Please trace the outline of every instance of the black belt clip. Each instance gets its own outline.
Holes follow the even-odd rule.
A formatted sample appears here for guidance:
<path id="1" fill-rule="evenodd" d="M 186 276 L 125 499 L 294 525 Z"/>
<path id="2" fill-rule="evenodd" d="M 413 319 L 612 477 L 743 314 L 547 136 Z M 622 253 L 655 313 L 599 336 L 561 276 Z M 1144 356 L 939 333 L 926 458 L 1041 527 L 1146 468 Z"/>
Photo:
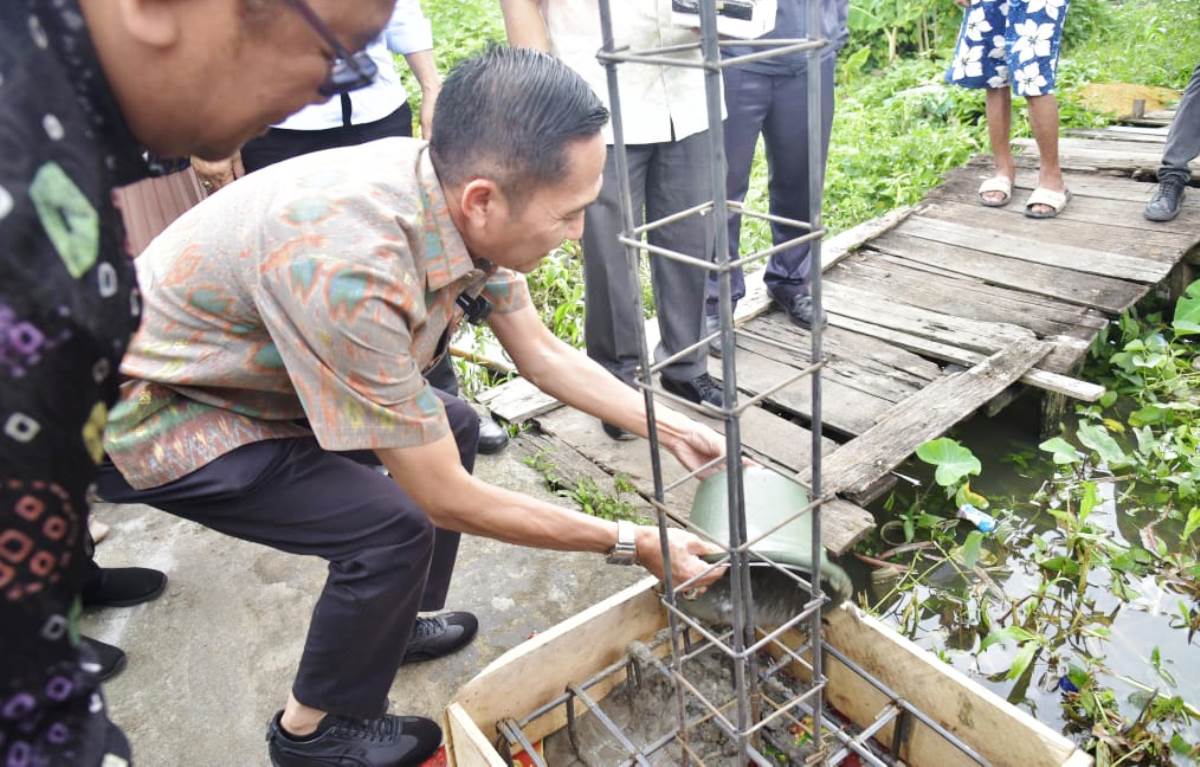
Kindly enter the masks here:
<path id="1" fill-rule="evenodd" d="M 466 294 L 460 294 L 456 300 L 457 305 L 463 310 L 466 320 L 470 323 L 476 325 L 482 324 L 489 316 L 493 308 L 491 303 L 481 295 L 480 296 L 472 297 Z"/>

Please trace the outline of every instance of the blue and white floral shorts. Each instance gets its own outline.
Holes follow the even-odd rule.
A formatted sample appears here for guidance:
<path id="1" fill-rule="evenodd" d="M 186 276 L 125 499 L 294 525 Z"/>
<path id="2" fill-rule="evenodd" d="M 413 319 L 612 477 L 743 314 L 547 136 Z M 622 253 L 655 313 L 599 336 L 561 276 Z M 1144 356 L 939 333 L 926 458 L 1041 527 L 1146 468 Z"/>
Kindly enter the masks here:
<path id="1" fill-rule="evenodd" d="M 967 88 L 1002 88 L 1009 84 L 1017 95 L 1027 97 L 1053 93 L 1063 26 L 1069 0 L 972 0 L 966 10 L 954 57 L 946 75 L 947 82 Z"/>

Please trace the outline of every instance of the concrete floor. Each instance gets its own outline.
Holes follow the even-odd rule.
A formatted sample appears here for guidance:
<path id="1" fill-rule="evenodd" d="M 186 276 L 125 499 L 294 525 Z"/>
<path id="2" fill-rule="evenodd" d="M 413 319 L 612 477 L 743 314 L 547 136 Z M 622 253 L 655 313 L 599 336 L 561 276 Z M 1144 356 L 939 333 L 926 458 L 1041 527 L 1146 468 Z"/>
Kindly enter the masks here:
<path id="1" fill-rule="evenodd" d="M 113 528 L 108 538 L 97 547 L 97 559 L 104 566 L 140 565 L 161 569 L 171 576 L 164 596 L 144 606 L 87 613 L 83 631 L 128 652 L 128 667 L 105 687 L 113 717 L 131 738 L 138 767 L 250 767 L 269 764 L 264 739 L 267 721 L 285 700 L 300 653 L 313 603 L 324 581 L 325 565 L 320 559 L 290 555 L 230 538 L 148 507 L 99 504 L 94 513 Z M 473 644 L 453 657 L 401 669 L 390 692 L 393 713 L 415 713 L 437 718 L 455 690 L 497 656 L 528 638 L 643 577 L 644 569 L 606 566 L 600 556 L 531 550 L 479 538 L 464 538 L 447 607 L 472 611 L 480 618 L 481 632 Z M 481 456 L 475 473 L 487 481 L 551 500 L 540 476 L 506 451 L 495 457 Z"/>

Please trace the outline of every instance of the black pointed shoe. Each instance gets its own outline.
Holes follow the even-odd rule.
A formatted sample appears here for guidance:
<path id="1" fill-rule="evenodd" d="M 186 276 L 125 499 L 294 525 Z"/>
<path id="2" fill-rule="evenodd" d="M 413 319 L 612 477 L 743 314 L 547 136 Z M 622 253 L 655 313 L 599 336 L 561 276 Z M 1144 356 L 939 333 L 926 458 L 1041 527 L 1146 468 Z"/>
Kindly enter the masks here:
<path id="1" fill-rule="evenodd" d="M 129 607 L 153 600 L 162 594 L 167 584 L 167 575 L 154 569 L 135 567 L 124 568 L 100 568 L 98 575 L 85 584 L 82 593 L 82 603 L 84 607 Z"/>
<path id="2" fill-rule="evenodd" d="M 708 373 L 703 373 L 689 380 L 675 380 L 663 375 L 661 381 L 664 390 L 695 403 L 706 402 L 716 407 L 722 407 L 724 403 L 724 397 L 722 389 Z"/>
<path id="3" fill-rule="evenodd" d="M 480 416 L 479 421 L 479 436 L 477 444 L 477 452 L 484 455 L 489 455 L 497 453 L 505 447 L 510 439 L 506 430 L 492 418 L 487 416 Z"/>
<path id="4" fill-rule="evenodd" d="M 478 630 L 478 622 L 473 614 L 466 612 L 449 612 L 433 617 L 418 617 L 411 636 L 402 662 L 406 664 L 433 660 L 455 652 L 471 642 Z"/>
<path id="5" fill-rule="evenodd" d="M 80 638 L 81 654 L 81 663 L 85 671 L 96 674 L 101 681 L 107 681 L 121 672 L 127 664 L 127 657 L 125 652 L 116 646 L 105 643 L 82 634 Z"/>
<path id="6" fill-rule="evenodd" d="M 280 711 L 272 719 L 267 734 L 269 754 L 273 767 L 418 767 L 436 751 L 442 740 L 441 728 L 434 722 L 424 717 L 387 715 L 363 719 L 326 714 L 313 734 L 302 738 L 293 737 L 282 728 Z"/>

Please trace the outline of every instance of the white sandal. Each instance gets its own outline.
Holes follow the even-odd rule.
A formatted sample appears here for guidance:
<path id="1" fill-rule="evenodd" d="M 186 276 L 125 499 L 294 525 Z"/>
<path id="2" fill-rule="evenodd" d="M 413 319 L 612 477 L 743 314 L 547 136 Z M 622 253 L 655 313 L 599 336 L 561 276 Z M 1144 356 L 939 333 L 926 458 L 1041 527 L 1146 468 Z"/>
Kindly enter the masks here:
<path id="1" fill-rule="evenodd" d="M 1069 189 L 1059 192 L 1038 186 L 1030 196 L 1025 205 L 1025 216 L 1037 219 L 1047 219 L 1056 217 L 1065 207 L 1071 198 L 1071 193 Z M 1032 208 L 1038 205 L 1042 205 L 1050 208 L 1050 211 L 1036 211 Z"/>
<path id="2" fill-rule="evenodd" d="M 988 207 L 1002 207 L 1011 201 L 1013 180 L 1006 175 L 996 175 L 985 180 L 980 186 L 978 192 L 981 205 Z M 1004 194 L 1001 200 L 988 200 L 984 194 L 998 192 Z"/>

